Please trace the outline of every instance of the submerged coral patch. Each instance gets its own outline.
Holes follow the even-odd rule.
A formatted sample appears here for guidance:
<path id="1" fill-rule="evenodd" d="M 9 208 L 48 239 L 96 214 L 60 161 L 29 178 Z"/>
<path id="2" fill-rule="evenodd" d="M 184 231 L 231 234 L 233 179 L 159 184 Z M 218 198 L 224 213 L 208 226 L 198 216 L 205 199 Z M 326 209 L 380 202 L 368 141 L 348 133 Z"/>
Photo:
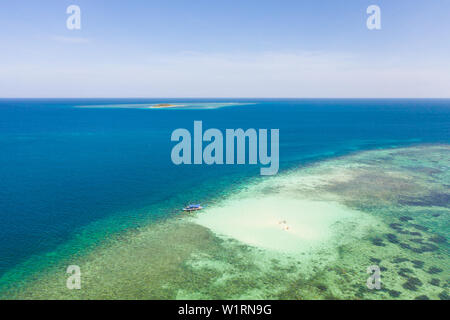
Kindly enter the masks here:
<path id="1" fill-rule="evenodd" d="M 450 263 L 448 198 L 450 147 L 446 145 L 435 145 L 368 151 L 332 159 L 263 179 L 259 178 L 238 184 L 208 202 L 204 210 L 192 215 L 175 214 L 163 221 L 149 223 L 105 240 L 88 253 L 71 257 L 34 276 L 21 286 L 0 290 L 0 298 L 39 299 L 425 299 L 448 299 L 448 267 Z M 68 263 L 79 265 L 83 273 L 82 290 L 67 290 L 65 269 Z M 382 281 L 380 290 L 367 289 L 368 269 L 379 267 Z"/>

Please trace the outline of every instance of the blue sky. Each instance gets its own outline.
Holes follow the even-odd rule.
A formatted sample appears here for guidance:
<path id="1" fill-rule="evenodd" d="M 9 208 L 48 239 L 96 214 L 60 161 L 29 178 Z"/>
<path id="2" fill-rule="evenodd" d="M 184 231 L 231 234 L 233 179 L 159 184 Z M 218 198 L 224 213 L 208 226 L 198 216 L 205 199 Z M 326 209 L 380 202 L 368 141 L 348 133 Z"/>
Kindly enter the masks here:
<path id="1" fill-rule="evenodd" d="M 0 3 L 0 97 L 450 97 L 450 1 L 444 0 L 421 1 L 417 0 L 348 0 L 344 1 L 326 0 L 257 0 L 194 0 L 133 0 L 129 1 L 109 0 L 17 0 Z M 73 3 L 81 7 L 82 30 L 67 30 L 66 25 L 66 8 Z M 371 31 L 366 28 L 366 8 L 373 4 L 380 6 L 382 29 Z"/>

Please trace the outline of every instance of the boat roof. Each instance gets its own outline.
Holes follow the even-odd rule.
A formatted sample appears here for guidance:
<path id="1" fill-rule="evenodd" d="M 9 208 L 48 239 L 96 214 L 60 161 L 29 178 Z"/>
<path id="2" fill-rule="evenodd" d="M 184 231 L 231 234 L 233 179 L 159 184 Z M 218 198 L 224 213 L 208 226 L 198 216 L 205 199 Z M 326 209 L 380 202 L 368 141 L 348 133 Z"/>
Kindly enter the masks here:
<path id="1" fill-rule="evenodd" d="M 202 205 L 198 204 L 192 204 L 187 206 L 189 208 L 198 208 Z"/>

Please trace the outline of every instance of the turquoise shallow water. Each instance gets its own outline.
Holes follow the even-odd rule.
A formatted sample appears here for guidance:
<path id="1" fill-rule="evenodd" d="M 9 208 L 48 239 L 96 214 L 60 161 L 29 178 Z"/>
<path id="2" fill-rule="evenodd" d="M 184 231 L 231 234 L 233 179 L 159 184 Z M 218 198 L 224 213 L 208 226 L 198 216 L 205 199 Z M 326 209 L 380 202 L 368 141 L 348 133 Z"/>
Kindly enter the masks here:
<path id="1" fill-rule="evenodd" d="M 104 240 L 133 232 L 137 233 L 155 222 L 172 218 L 187 201 L 200 201 L 212 206 L 236 191 L 262 179 L 259 175 L 259 166 L 174 166 L 170 160 L 170 133 L 178 127 L 191 128 L 194 120 L 202 120 L 205 127 L 226 128 L 280 128 L 280 173 L 354 152 L 428 143 L 449 143 L 450 102 L 446 100 L 265 100 L 237 101 L 248 104 L 222 108 L 178 110 L 164 110 L 124 108 L 76 108 L 81 105 L 140 104 L 167 102 L 156 100 L 0 100 L 0 217 L 1 221 L 0 246 L 0 287 L 5 289 L 28 283 L 64 261 L 73 261 L 106 244 Z M 448 198 L 441 196 L 428 196 L 427 205 L 448 203 Z M 403 201 L 403 205 L 415 205 L 409 194 Z M 420 165 L 427 175 L 434 167 Z M 445 221 L 438 233 L 442 235 L 448 226 Z M 173 292 L 167 289 L 166 297 L 174 298 Z M 198 227 L 191 227 L 201 234 L 206 231 Z M 346 199 L 347 205 L 362 208 Z M 449 185 L 448 178 L 443 177 L 441 183 Z M 180 99 L 172 103 L 194 102 Z M 214 103 L 230 102 L 214 99 Z M 166 256 L 168 265 L 173 257 Z M 367 194 L 377 193 L 369 188 Z M 414 210 L 421 209 L 417 202 Z M 181 250 L 187 256 L 188 250 Z"/>

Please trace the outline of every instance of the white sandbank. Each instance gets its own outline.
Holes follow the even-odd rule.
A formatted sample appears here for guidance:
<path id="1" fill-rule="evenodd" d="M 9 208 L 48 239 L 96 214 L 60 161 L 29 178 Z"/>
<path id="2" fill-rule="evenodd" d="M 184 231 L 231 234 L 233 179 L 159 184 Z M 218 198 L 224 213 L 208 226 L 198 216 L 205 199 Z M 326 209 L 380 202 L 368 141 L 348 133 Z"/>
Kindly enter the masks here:
<path id="1" fill-rule="evenodd" d="M 285 253 L 305 253 L 342 243 L 347 238 L 356 236 L 362 228 L 367 227 L 373 218 L 364 213 L 350 209 L 334 201 L 315 201 L 307 199 L 295 199 L 278 194 L 274 195 L 258 195 L 251 197 L 235 198 L 224 201 L 221 205 L 209 208 L 199 213 L 195 220 L 199 224 L 208 228 L 219 235 L 233 238 L 249 245 Z"/>

